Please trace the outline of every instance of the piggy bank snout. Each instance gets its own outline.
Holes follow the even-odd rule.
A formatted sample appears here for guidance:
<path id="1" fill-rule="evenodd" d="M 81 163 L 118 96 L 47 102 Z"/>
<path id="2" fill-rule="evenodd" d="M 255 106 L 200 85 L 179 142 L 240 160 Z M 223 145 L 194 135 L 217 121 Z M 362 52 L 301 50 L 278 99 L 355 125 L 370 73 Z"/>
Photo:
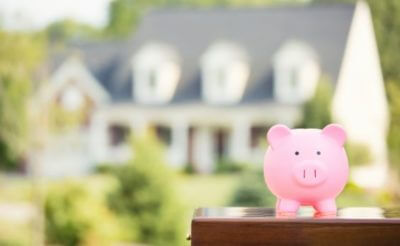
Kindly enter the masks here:
<path id="1" fill-rule="evenodd" d="M 295 165 L 292 171 L 292 173 L 295 179 L 300 185 L 305 186 L 315 186 L 319 185 L 325 181 L 327 177 L 327 171 L 325 166 L 323 163 L 316 161 L 304 161 Z"/>

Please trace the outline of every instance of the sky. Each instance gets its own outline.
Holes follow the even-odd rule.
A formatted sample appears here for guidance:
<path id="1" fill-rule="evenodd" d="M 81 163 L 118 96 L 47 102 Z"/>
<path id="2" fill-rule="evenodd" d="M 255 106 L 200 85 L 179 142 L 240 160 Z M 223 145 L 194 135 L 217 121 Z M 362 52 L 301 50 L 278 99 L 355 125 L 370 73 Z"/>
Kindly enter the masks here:
<path id="1" fill-rule="evenodd" d="M 17 30 L 26 30 L 39 29 L 46 26 L 50 23 L 54 21 L 66 18 L 69 18 L 98 27 L 101 27 L 105 25 L 108 17 L 107 11 L 110 0 L 0 0 L 0 24 L 3 28 Z"/>

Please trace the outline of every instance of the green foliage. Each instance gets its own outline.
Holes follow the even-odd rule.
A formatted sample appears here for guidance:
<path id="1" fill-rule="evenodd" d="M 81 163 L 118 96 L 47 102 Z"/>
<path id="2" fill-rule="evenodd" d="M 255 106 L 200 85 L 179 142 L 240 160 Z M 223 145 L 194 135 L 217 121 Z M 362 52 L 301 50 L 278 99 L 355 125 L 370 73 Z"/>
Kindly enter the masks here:
<path id="1" fill-rule="evenodd" d="M 360 165 L 367 164 L 373 161 L 373 157 L 368 146 L 362 143 L 352 142 L 347 142 L 345 146 L 350 166 L 351 165 Z"/>
<path id="2" fill-rule="evenodd" d="M 191 175 L 189 174 L 195 174 L 196 172 L 196 170 L 194 168 L 194 164 L 190 163 L 187 163 L 183 169 L 183 173 Z"/>
<path id="3" fill-rule="evenodd" d="M 227 159 L 223 159 L 219 161 L 216 166 L 215 173 L 221 174 L 224 173 L 236 173 L 245 170 L 248 165 L 248 164 L 238 162 Z"/>
<path id="4" fill-rule="evenodd" d="M 270 207 L 274 205 L 275 201 L 275 197 L 269 192 L 267 187 L 264 181 L 263 170 L 249 170 L 244 172 L 234 193 L 230 203 L 231 206 L 268 206 Z"/>
<path id="5" fill-rule="evenodd" d="M 134 1 L 126 0 L 115 0 L 110 3 L 109 12 L 109 22 L 106 28 L 106 33 L 113 36 L 122 36 L 127 35 L 133 32 L 135 26 L 136 26 L 142 10 L 141 9 L 143 4 L 138 4 L 144 1 L 138 1 L 135 4 Z"/>
<path id="6" fill-rule="evenodd" d="M 66 19 L 54 22 L 47 27 L 45 31 L 48 39 L 51 43 L 61 43 L 73 39 L 82 39 L 95 38 L 100 37 L 101 32 L 93 27 L 89 25 L 77 22 L 71 19 Z"/>
<path id="7" fill-rule="evenodd" d="M 389 95 L 389 99 L 391 103 L 390 106 L 391 119 L 388 137 L 388 145 L 390 152 L 390 160 L 396 167 L 400 167 L 400 85 L 394 82 L 390 81 L 387 84 L 387 90 Z"/>
<path id="8" fill-rule="evenodd" d="M 313 97 L 303 105 L 303 117 L 302 121 L 298 127 L 303 128 L 324 128 L 327 124 L 331 123 L 331 103 L 333 92 L 332 85 L 324 75 L 318 83 Z"/>
<path id="9" fill-rule="evenodd" d="M 30 96 L 31 86 L 31 79 L 32 73 L 42 56 L 42 42 L 39 38 L 21 34 L 9 33 L 0 30 L 0 168 L 7 169 L 13 168 L 24 150 L 26 146 L 27 134 L 27 110 L 28 96 Z"/>
<path id="10" fill-rule="evenodd" d="M 127 227 L 137 231 L 138 236 L 137 241 L 144 243 L 148 243 L 152 245 L 179 245 L 184 237 L 183 224 L 183 210 L 174 189 L 174 178 L 163 159 L 162 148 L 160 144 L 152 134 L 148 136 L 133 140 L 134 158 L 125 165 L 115 168 L 112 173 L 118 181 L 118 188 L 111 193 L 109 197 L 109 203 L 111 208 L 124 219 Z"/>
<path id="11" fill-rule="evenodd" d="M 344 189 L 338 197 L 337 201 L 337 205 L 340 207 L 363 206 L 379 206 L 384 204 L 378 204 L 377 198 L 374 194 L 367 190 L 350 181 L 346 184 L 346 185 Z"/>
<path id="12" fill-rule="evenodd" d="M 400 1 L 396 0 L 383 0 L 379 1 L 373 0 L 367 0 L 368 3 L 371 9 L 372 17 L 378 45 L 384 77 L 386 81 L 395 81 L 398 85 L 400 82 L 400 71 L 398 68 L 398 64 L 400 64 L 400 56 L 398 49 L 400 46 Z"/>
<path id="13" fill-rule="evenodd" d="M 102 182 L 87 183 L 75 181 L 64 182 L 54 185 L 50 190 L 46 198 L 45 206 L 46 226 L 46 238 L 48 242 L 52 244 L 69 245 L 110 245 L 113 241 L 123 238 L 126 233 L 116 217 L 107 206 L 106 195 L 108 191 L 100 185 L 104 183 L 104 180 L 98 180 Z"/>

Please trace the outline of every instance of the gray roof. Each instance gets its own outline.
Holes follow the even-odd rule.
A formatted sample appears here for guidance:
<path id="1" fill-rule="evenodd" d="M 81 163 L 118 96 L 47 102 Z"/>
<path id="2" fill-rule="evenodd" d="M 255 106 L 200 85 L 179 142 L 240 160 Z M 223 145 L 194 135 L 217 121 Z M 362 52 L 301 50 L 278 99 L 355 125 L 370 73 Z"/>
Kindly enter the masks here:
<path id="1" fill-rule="evenodd" d="M 250 68 L 250 77 L 241 103 L 250 103 L 272 100 L 273 79 L 272 58 L 275 53 L 286 41 L 297 40 L 306 43 L 315 51 L 323 72 L 331 78 L 332 82 L 336 83 L 354 11 L 355 6 L 348 4 L 338 4 L 336 5 L 311 5 L 291 7 L 280 7 L 249 9 L 189 9 L 183 8 L 161 9 L 153 11 L 144 17 L 137 31 L 133 37 L 123 41 L 88 43 L 80 43 L 72 46 L 80 51 L 85 62 L 92 72 L 110 93 L 114 102 L 132 100 L 132 80 L 131 59 L 138 49 L 149 42 L 159 42 L 164 43 L 174 48 L 181 58 L 182 75 L 171 103 L 183 103 L 200 101 L 200 59 L 208 47 L 216 41 L 223 40 L 234 42 L 243 48 L 249 56 Z"/>

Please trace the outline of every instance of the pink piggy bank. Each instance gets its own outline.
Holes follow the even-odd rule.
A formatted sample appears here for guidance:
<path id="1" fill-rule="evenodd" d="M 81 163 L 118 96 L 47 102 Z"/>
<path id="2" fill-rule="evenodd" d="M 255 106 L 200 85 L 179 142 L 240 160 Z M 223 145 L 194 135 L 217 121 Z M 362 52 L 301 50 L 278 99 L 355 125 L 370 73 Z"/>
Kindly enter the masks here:
<path id="1" fill-rule="evenodd" d="M 264 175 L 266 183 L 271 192 L 277 197 L 276 210 L 276 215 L 295 215 L 298 209 L 302 205 L 309 205 L 314 207 L 318 214 L 336 215 L 336 206 L 335 199 L 344 187 L 347 181 L 349 172 L 347 155 L 343 147 L 346 137 L 346 133 L 340 125 L 335 124 L 331 124 L 322 129 L 291 129 L 281 124 L 273 126 L 268 132 L 267 137 L 269 145 L 264 158 Z"/>

